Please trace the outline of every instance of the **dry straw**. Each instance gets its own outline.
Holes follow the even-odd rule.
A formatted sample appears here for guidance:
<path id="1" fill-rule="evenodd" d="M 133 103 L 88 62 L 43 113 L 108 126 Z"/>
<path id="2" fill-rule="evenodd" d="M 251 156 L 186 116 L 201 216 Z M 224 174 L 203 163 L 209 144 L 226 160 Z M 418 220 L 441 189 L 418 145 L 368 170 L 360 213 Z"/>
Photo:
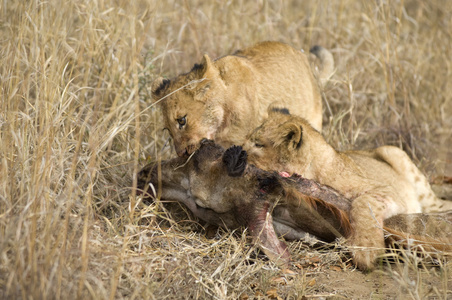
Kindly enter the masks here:
<path id="1" fill-rule="evenodd" d="M 295 274 L 285 275 L 256 251 L 243 232 L 214 231 L 214 238 L 205 237 L 211 230 L 202 226 L 178 205 L 142 202 L 135 194 L 136 173 L 147 161 L 175 156 L 171 148 L 164 145 L 169 136 L 163 131 L 157 107 L 150 106 L 149 83 L 159 75 L 170 76 L 186 71 L 206 53 L 215 58 L 261 40 L 281 40 L 303 49 L 319 43 L 332 51 L 337 63 L 336 73 L 325 90 L 325 136 L 337 149 L 368 148 L 388 143 L 402 147 L 428 175 L 451 175 L 452 100 L 449 86 L 452 79 L 451 50 L 452 10 L 451 1 L 302 1 L 109 1 L 44 1 L 3 1 L 0 5 L 0 79 L 0 299 L 112 299 L 117 298 L 140 299 L 230 299 L 259 297 L 300 299 L 304 296 L 320 297 L 333 296 L 369 298 L 369 290 L 376 296 L 423 298 L 429 296 L 446 299 L 451 292 L 451 265 L 438 260 L 441 268 L 420 268 L 417 256 L 404 258 L 404 263 L 393 263 L 372 277 L 364 290 L 354 290 L 342 281 L 332 279 L 336 271 L 351 282 L 366 275 L 353 270 L 346 249 L 340 244 L 312 249 L 300 243 L 291 243 Z"/>

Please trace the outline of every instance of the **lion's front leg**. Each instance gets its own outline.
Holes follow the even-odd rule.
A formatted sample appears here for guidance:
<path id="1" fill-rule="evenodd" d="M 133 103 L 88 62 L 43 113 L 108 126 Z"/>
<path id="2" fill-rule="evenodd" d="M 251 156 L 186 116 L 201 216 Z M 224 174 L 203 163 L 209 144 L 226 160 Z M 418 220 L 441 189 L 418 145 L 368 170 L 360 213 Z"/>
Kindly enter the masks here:
<path id="1" fill-rule="evenodd" d="M 348 242 L 353 247 L 352 251 L 353 255 L 353 259 L 355 263 L 360 270 L 369 270 L 373 269 L 377 257 L 384 253 L 384 235 L 382 230 L 382 226 L 387 206 L 385 202 L 380 196 L 370 195 L 364 195 L 357 198 L 353 201 L 350 213 L 350 219 L 353 230 Z"/>

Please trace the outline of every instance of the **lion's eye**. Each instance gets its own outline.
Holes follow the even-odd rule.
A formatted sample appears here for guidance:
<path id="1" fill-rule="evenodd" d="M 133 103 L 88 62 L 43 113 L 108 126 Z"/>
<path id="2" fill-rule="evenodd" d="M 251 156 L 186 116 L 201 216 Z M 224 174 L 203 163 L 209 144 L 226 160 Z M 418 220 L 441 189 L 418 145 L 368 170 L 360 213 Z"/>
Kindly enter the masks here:
<path id="1" fill-rule="evenodd" d="M 255 142 L 255 146 L 258 148 L 263 148 L 264 146 L 264 145 L 257 142 Z"/>
<path id="2" fill-rule="evenodd" d="M 179 129 L 182 129 L 186 124 L 186 116 L 182 117 L 175 120 L 177 121 L 179 125 Z"/>

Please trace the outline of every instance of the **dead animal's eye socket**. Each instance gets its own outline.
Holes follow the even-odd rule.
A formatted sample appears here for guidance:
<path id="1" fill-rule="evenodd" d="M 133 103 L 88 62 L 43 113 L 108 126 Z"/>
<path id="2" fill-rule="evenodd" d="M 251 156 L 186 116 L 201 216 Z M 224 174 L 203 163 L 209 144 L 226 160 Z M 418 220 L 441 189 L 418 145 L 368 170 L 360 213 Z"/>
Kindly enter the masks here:
<path id="1" fill-rule="evenodd" d="M 177 123 L 178 122 L 180 130 L 183 126 L 187 125 L 186 124 L 186 116 L 176 119 Z"/>

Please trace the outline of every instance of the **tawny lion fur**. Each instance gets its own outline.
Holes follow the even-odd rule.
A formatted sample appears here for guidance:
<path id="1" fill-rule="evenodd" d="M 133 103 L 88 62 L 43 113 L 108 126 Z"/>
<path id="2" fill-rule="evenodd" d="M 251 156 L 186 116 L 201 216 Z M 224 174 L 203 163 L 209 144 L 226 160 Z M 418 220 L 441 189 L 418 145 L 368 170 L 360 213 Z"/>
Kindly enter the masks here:
<path id="1" fill-rule="evenodd" d="M 271 103 L 290 108 L 291 112 L 305 118 L 319 131 L 322 127 L 322 101 L 317 82 L 313 75 L 307 58 L 304 53 L 286 44 L 275 42 L 263 42 L 212 61 L 206 53 L 200 65 L 196 64 L 190 72 L 178 76 L 170 80 L 159 78 L 154 81 L 151 88 L 153 101 L 158 102 L 162 109 L 164 124 L 172 137 L 177 154 L 192 153 L 203 138 L 211 139 L 224 147 L 242 144 L 250 130 L 258 126 L 267 115 L 267 108 Z M 332 74 L 334 64 L 331 53 L 317 45 L 312 52 L 323 62 L 319 76 L 322 82 Z"/>
<path id="2" fill-rule="evenodd" d="M 383 252 L 384 238 L 381 229 L 384 220 L 398 214 L 428 213 L 448 210 L 452 209 L 452 201 L 444 201 L 435 196 L 426 178 L 408 157 L 406 153 L 398 148 L 390 146 L 383 146 L 369 151 L 353 151 L 339 152 L 327 143 L 321 134 L 300 117 L 281 113 L 281 109 L 269 109 L 269 117 L 249 135 L 249 140 L 244 144 L 244 149 L 248 151 L 249 162 L 265 170 L 276 170 L 299 174 L 304 177 L 332 187 L 352 201 L 350 216 L 353 232 L 349 239 L 349 243 L 355 247 L 354 260 L 360 269 L 371 269 L 374 265 L 375 259 Z"/>

